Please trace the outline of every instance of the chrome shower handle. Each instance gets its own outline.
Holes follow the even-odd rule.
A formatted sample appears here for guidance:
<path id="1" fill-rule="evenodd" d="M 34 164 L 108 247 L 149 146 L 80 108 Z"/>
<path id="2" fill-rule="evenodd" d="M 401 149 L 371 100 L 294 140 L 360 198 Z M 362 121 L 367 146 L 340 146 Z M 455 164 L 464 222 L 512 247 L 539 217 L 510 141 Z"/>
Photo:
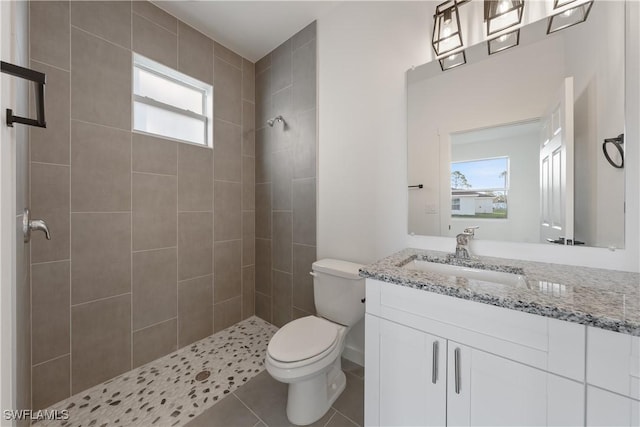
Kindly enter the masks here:
<path id="1" fill-rule="evenodd" d="M 23 228 L 24 242 L 27 243 L 30 241 L 32 231 L 43 231 L 47 240 L 51 240 L 50 232 L 47 225 L 45 221 L 41 219 L 37 219 L 31 220 L 30 216 L 30 212 L 28 208 L 25 208 L 23 214 Z"/>

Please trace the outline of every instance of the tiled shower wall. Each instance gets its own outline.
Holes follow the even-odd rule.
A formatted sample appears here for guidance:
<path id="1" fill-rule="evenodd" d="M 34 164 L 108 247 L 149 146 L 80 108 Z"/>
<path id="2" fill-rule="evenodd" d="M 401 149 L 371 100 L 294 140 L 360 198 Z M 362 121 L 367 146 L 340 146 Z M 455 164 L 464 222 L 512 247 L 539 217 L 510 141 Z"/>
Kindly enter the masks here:
<path id="1" fill-rule="evenodd" d="M 54 2 L 30 2 L 30 66 L 47 74 L 47 128 L 31 131 L 31 205 L 34 217 L 47 220 L 53 239 L 47 242 L 39 233 L 32 241 L 32 406 L 37 410 L 211 334 L 254 314 L 254 169 L 255 161 L 254 114 L 254 65 L 148 2 Z M 132 50 L 214 86 L 214 149 L 131 132 Z"/>
<path id="2" fill-rule="evenodd" d="M 280 327 L 292 319 L 315 313 L 311 265 L 316 259 L 316 66 L 316 26 L 315 21 L 256 63 L 256 253 L 256 314 Z M 287 126 L 277 122 L 271 128 L 267 124 L 267 120 L 282 114 Z"/>

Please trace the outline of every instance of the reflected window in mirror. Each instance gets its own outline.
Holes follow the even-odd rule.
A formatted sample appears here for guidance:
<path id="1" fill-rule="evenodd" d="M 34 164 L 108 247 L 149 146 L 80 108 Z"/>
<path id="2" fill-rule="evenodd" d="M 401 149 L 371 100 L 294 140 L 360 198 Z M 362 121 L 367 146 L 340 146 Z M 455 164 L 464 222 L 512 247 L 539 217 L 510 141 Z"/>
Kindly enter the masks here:
<path id="1" fill-rule="evenodd" d="M 451 187 L 452 207 L 451 214 L 452 218 L 472 218 L 507 219 L 507 200 L 509 169 L 509 157 L 499 157 L 451 162 Z"/>

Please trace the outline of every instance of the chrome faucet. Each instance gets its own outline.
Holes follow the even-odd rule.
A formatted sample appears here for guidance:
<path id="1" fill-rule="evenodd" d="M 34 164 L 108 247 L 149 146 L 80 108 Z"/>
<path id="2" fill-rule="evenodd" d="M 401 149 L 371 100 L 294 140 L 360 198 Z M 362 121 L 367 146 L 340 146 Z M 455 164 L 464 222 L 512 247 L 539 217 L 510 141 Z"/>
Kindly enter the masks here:
<path id="1" fill-rule="evenodd" d="M 465 228 L 462 233 L 458 234 L 456 237 L 456 246 L 455 257 L 459 259 L 470 259 L 471 257 L 469 251 L 469 242 L 474 236 L 475 230 L 479 228 L 479 226 L 474 226 Z"/>

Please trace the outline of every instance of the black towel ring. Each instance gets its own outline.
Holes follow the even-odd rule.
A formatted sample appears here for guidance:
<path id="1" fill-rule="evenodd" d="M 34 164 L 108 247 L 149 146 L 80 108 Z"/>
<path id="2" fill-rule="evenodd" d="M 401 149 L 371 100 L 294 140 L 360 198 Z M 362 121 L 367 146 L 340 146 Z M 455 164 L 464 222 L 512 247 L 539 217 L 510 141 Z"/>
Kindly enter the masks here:
<path id="1" fill-rule="evenodd" d="M 620 134 L 617 138 L 609 138 L 604 140 L 602 147 L 604 155 L 607 160 L 613 167 L 618 168 L 624 168 L 624 152 L 622 146 L 624 142 L 624 134 Z M 620 155 L 621 160 L 619 164 L 615 163 L 611 158 L 607 150 L 607 144 L 612 144 L 616 148 Z"/>

